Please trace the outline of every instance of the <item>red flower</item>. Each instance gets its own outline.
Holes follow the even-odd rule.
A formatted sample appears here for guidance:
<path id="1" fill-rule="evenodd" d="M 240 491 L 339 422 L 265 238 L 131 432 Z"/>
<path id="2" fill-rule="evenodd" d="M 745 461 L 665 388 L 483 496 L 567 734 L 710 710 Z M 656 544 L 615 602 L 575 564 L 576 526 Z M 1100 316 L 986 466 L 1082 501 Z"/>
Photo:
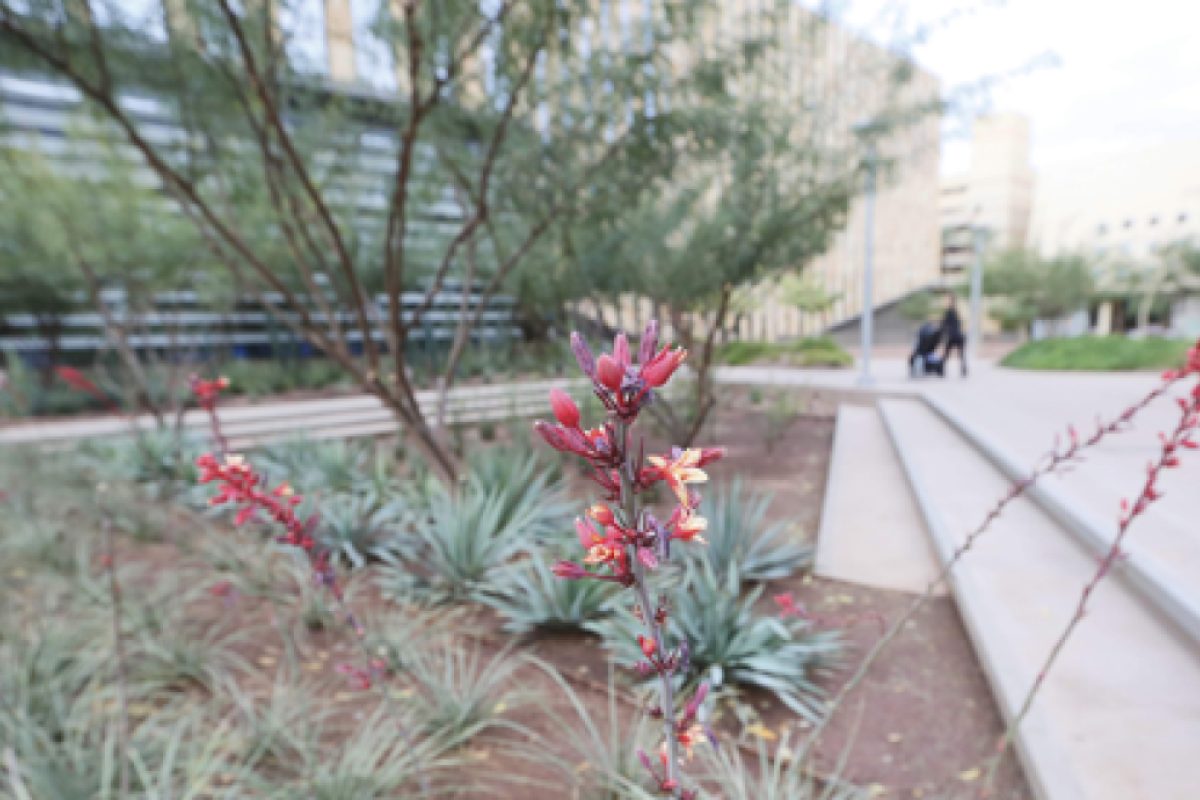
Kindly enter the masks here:
<path id="1" fill-rule="evenodd" d="M 682 364 L 687 356 L 687 351 L 680 348 L 672 350 L 665 346 L 649 362 L 642 365 L 641 370 L 641 378 L 651 387 L 658 388 L 665 384 Z"/>
<path id="2" fill-rule="evenodd" d="M 679 506 L 668 526 L 674 528 L 670 538 L 685 541 L 695 541 L 702 544 L 707 544 L 706 540 L 700 534 L 707 529 L 707 520 L 695 514 L 692 509 L 685 506 Z"/>
<path id="3" fill-rule="evenodd" d="M 605 354 L 598 359 L 596 373 L 597 381 L 612 392 L 619 392 L 624 376 L 624 370 L 614 358 Z"/>
<path id="4" fill-rule="evenodd" d="M 654 639 L 639 635 L 638 638 L 639 645 L 644 655 L 648 658 L 652 659 L 657 651 L 657 643 Z"/>
<path id="5" fill-rule="evenodd" d="M 228 379 L 222 376 L 212 381 L 204 381 L 194 374 L 189 377 L 190 388 L 198 403 L 202 408 L 208 411 L 213 411 L 221 391 L 229 386 Z"/>
<path id="6" fill-rule="evenodd" d="M 685 485 L 687 483 L 708 481 L 706 474 L 698 468 L 701 456 L 701 450 L 689 449 L 684 451 L 670 461 L 666 457 L 650 456 L 648 459 L 652 465 L 658 468 L 659 475 L 673 491 L 681 503 L 688 505 L 689 499 Z"/>
<path id="7" fill-rule="evenodd" d="M 630 354 L 630 350 L 627 337 L 624 333 L 619 333 L 614 340 L 613 358 L 621 368 L 629 366 L 632 362 Z"/>
<path id="8" fill-rule="evenodd" d="M 552 410 L 559 423 L 567 428 L 579 428 L 580 414 L 578 407 L 568 395 L 557 389 L 552 389 L 550 395 Z"/>
<path id="9" fill-rule="evenodd" d="M 603 526 L 607 526 L 612 525 L 615 521 L 615 517 L 612 511 L 606 506 L 602 504 L 596 504 L 588 509 L 588 515 L 598 523 Z"/>

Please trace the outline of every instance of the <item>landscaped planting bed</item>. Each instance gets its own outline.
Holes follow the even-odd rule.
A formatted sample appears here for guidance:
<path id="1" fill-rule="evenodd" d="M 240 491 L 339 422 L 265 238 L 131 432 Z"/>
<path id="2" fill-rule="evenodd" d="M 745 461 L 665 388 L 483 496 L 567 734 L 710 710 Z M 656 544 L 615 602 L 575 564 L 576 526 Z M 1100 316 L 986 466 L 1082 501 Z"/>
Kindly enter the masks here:
<path id="1" fill-rule="evenodd" d="M 178 462 L 158 441 L 84 448 L 55 456 L 15 450 L 4 454 L 3 593 L 0 729 L 11 750 L 5 787 L 14 797 L 120 796 L 119 751 L 132 753 L 124 779 L 138 798 L 169 786 L 208 787 L 197 796 L 364 798 L 448 794 L 466 797 L 648 797 L 645 772 L 634 756 L 636 722 L 646 705 L 643 680 L 622 665 L 629 617 L 600 582 L 554 580 L 544 560 L 575 546 L 571 512 L 596 495 L 573 463 L 534 449 L 523 422 L 462 436 L 471 471 L 453 501 L 421 463 L 393 441 L 280 445 L 246 455 L 274 484 L 286 479 L 325 520 L 318 534 L 330 551 L 362 639 L 294 551 L 272 542 L 269 525 L 234 527 L 220 508 L 204 508 L 212 486 L 197 486 L 190 458 L 207 443 L 187 443 Z M 825 697 L 880 629 L 874 615 L 894 619 L 908 596 L 835 584 L 808 575 L 832 435 L 832 417 L 805 413 L 781 397 L 741 390 L 729 393 L 702 437 L 728 446 L 727 458 L 708 468 L 714 484 L 705 490 L 708 550 L 689 549 L 687 562 L 715 574 L 673 607 L 706 678 L 722 673 L 706 712 L 721 749 L 702 743 L 687 771 L 716 797 L 778 796 L 765 786 L 739 795 L 738 772 L 759 775 L 758 752 L 786 758 L 800 746 Z M 980 763 L 1003 730 L 949 599 L 933 603 L 831 725 L 810 761 L 808 790 L 918 797 L 950 796 L 971 790 Z M 774 655 L 796 673 L 791 689 L 764 689 L 749 661 Z M 772 596 L 789 591 L 807 604 L 816 621 L 782 620 Z M 1012 762 L 1001 771 L 997 797 L 1027 797 Z M 122 657 L 116 655 L 111 577 L 117 579 Z M 642 722 L 642 746 L 653 753 L 654 731 Z"/>

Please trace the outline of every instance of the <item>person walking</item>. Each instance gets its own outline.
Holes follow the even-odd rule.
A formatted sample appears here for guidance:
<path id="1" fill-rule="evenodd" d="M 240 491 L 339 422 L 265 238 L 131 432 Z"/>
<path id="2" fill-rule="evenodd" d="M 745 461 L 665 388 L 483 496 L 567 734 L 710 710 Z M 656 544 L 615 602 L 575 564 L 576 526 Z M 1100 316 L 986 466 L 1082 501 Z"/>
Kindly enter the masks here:
<path id="1" fill-rule="evenodd" d="M 942 319 L 941 327 L 945 342 L 942 361 L 943 365 L 948 364 L 951 352 L 957 350 L 962 368 L 962 374 L 965 378 L 969 372 L 965 356 L 965 348 L 966 338 L 963 332 L 962 322 L 957 310 L 956 296 L 950 292 L 947 296 L 947 307 Z"/>

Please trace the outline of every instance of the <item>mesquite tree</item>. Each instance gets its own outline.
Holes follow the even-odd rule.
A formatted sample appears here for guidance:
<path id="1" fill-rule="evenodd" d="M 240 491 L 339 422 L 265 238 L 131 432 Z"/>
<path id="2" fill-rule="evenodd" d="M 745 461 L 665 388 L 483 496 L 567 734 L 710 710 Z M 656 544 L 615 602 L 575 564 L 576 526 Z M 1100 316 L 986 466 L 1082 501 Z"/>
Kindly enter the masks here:
<path id="1" fill-rule="evenodd" d="M 563 222 L 602 207 L 640 204 L 650 176 L 672 169 L 676 142 L 686 136 L 687 104 L 705 97 L 689 87 L 712 73 L 720 52 L 673 64 L 667 58 L 702 20 L 704 3 L 687 0 L 655 0 L 653 17 L 631 23 L 626 36 L 597 26 L 597 5 L 587 0 L 409 0 L 380 4 L 378 16 L 354 36 L 369 41 L 380 67 L 370 85 L 345 86 L 296 52 L 303 49 L 297 21 L 305 15 L 301 0 L 173 0 L 135 12 L 107 0 L 0 0 L 0 60 L 6 69 L 54 78 L 74 88 L 105 134 L 121 142 L 168 207 L 191 223 L 212 258 L 243 288 L 387 406 L 443 476 L 452 480 L 459 465 L 418 404 L 407 357 L 450 277 L 479 287 L 479 301 L 459 313 L 441 386 L 448 388 L 460 353 L 480 323 L 489 302 Z M 650 98 L 665 96 L 668 87 L 679 98 L 669 113 Z"/>
<path id="2" fill-rule="evenodd" d="M 868 153 L 885 184 L 912 158 L 926 158 L 937 141 L 936 116 L 943 107 L 935 84 L 922 79 L 903 54 L 903 45 L 889 51 L 861 41 L 850 41 L 824 17 L 783 1 L 763 3 L 761 35 L 745 44 L 730 69 L 712 76 L 705 89 L 723 113 L 696 123 L 694 130 L 703 132 L 680 149 L 684 166 L 646 178 L 656 184 L 644 203 L 624 206 L 602 221 L 592 217 L 575 219 L 563 231 L 562 257 L 577 265 L 577 298 L 591 300 L 581 308 L 629 308 L 629 297 L 651 301 L 639 305 L 670 324 L 677 339 L 693 353 L 694 390 L 684 403 L 662 402 L 652 410 L 677 442 L 686 446 L 697 436 L 715 402 L 710 370 L 716 337 L 736 320 L 730 302 L 739 293 L 802 272 L 818 257 L 825 253 L 845 224 L 853 199 L 861 194 Z"/>

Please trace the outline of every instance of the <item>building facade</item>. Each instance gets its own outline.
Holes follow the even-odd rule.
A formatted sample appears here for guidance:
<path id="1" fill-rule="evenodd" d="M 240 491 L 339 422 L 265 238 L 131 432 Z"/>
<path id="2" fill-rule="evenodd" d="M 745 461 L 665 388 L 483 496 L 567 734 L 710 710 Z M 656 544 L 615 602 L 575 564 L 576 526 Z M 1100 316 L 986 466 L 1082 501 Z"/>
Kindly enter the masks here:
<path id="1" fill-rule="evenodd" d="M 734 0 L 717 5 L 718 15 L 690 48 L 697 51 L 722 37 L 753 36 L 776 39 L 775 59 L 757 68 L 750 85 L 738 88 L 770 97 L 798 119 L 797 131 L 831 147 L 852 148 L 855 125 L 903 106 L 913 107 L 936 100 L 941 90 L 937 79 L 903 57 L 791 2 Z M 897 167 L 880 176 L 873 223 L 875 304 L 885 304 L 939 279 L 938 160 L 939 119 L 932 112 L 882 142 L 883 158 Z M 391 95 L 404 92 L 405 71 L 374 31 L 395 0 L 293 0 L 280 10 L 279 26 L 287 31 L 287 56 L 340 92 Z M 828 314 L 804 316 L 784 303 L 773 283 L 754 288 L 741 324 L 741 335 L 777 339 L 812 333 L 861 314 L 867 230 L 864 199 L 860 196 L 851 206 L 844 226 L 824 255 L 797 267 L 836 299 Z M 561 34 L 587 38 L 597 48 L 637 48 L 662 20 L 657 0 L 594 0 L 595 13 L 576 29 Z M 61 87 L 11 78 L 0 84 L 9 112 L 20 114 L 19 127 L 40 131 L 63 130 L 78 99 Z M 395 137 L 385 130 L 373 136 L 384 159 L 395 148 Z M 164 5 L 153 0 L 129 0 L 167 30 L 164 13 L 151 14 L 147 9 Z M 911 75 L 898 90 L 891 80 L 899 70 Z M 481 72 L 486 74 L 489 51 L 485 45 L 479 55 Z M 682 50 L 671 57 L 684 64 L 693 54 Z M 53 96 L 49 106 L 41 95 Z"/>
<path id="2" fill-rule="evenodd" d="M 941 186 L 940 211 L 942 243 L 941 270 L 947 278 L 962 275 L 970 266 L 974 257 L 974 229 L 983 228 L 990 248 L 1024 247 L 1028 243 L 1035 184 L 1034 174 L 1030 164 L 1030 124 L 1026 117 L 1012 112 L 977 119 L 973 126 L 970 170 L 966 174 L 943 179 Z"/>

